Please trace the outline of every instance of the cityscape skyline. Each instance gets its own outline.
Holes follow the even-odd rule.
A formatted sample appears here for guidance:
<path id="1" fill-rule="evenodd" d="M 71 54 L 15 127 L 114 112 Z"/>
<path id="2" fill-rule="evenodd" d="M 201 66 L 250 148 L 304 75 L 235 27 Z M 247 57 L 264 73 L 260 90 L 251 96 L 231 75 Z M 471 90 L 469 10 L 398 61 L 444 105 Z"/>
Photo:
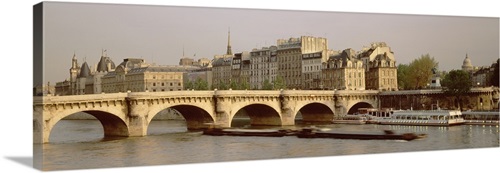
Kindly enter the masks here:
<path id="1" fill-rule="evenodd" d="M 327 38 L 329 49 L 340 50 L 351 48 L 358 51 L 374 42 L 386 42 L 394 52 L 397 64 L 408 64 L 412 60 L 428 53 L 439 62 L 439 70 L 459 69 L 467 53 L 475 66 L 488 66 L 498 58 L 498 18 L 383 14 L 303 11 L 217 8 L 181 7 L 136 5 L 61 3 L 51 3 L 46 7 L 45 38 L 45 70 L 44 83 L 62 81 L 68 78 L 71 59 L 75 52 L 80 64 L 86 61 L 92 66 L 98 63 L 102 50 L 107 50 L 107 54 L 116 64 L 127 58 L 144 58 L 147 62 L 162 65 L 175 65 L 183 55 L 196 59 L 204 57 L 212 59 L 214 55 L 226 54 L 227 32 L 231 29 L 231 46 L 234 53 L 275 45 L 277 39 L 286 39 L 303 35 Z M 187 20 L 179 20 L 181 15 Z"/>
<path id="2" fill-rule="evenodd" d="M 339 163 L 335 170 L 349 170 L 361 160 L 367 165 L 359 169 L 369 171 L 372 167 L 387 163 L 388 159 L 394 161 L 393 165 L 395 169 L 388 169 L 387 172 L 396 172 L 405 168 L 408 161 L 419 161 L 426 160 L 428 165 L 424 167 L 417 167 L 414 171 L 423 171 L 429 168 L 445 171 L 456 170 L 490 171 L 492 167 L 485 166 L 473 167 L 445 167 L 441 165 L 462 162 L 464 157 L 477 159 L 468 159 L 468 165 L 491 165 L 495 163 L 494 159 L 500 151 L 499 147 L 489 149 L 459 150 L 453 150 L 434 152 L 415 152 L 399 154 L 381 154 L 350 157 L 334 157 L 275 160 L 204 164 L 190 164 L 171 166 L 134 167 L 111 169 L 92 169 L 91 172 L 111 172 L 117 170 L 124 172 L 151 171 L 162 171 L 166 169 L 172 171 L 195 171 L 218 170 L 222 172 L 230 172 L 243 167 L 256 169 L 244 169 L 239 171 L 248 172 L 253 172 L 275 170 L 297 172 L 309 171 L 313 168 L 318 169 L 331 169 L 331 163 Z M 324 1 L 288 1 L 284 3 L 277 1 L 227 1 L 173 0 L 169 1 L 105 0 L 92 1 L 80 0 L 79 2 L 92 2 L 171 5 L 225 7 L 241 7 L 279 9 L 315 10 L 334 11 L 392 13 L 400 13 L 434 15 L 485 16 L 491 16 L 496 18 L 500 16 L 495 1 L 456 1 L 452 3 L 445 1 L 384 1 Z M 22 116 L 32 114 L 31 104 L 32 97 L 30 93 L 20 96 L 13 93 L 25 93 L 22 86 L 30 85 L 30 83 L 21 83 L 21 87 L 15 87 L 14 92 L 9 92 L 9 98 L 3 101 L 12 108 L 6 113 L 19 116 L 11 116 L 13 123 L 7 123 L 2 129 L 9 131 L 16 130 L 17 133 L 6 133 L 6 139 L 20 139 L 15 142 L 6 142 L 3 151 L 4 157 L 2 164 L 9 168 L 31 172 L 39 172 L 31 167 L 32 156 L 31 146 L 31 140 L 32 131 L 31 116 Z M 7 39 L 1 39 L 6 47 L 7 57 L 25 57 L 31 61 L 33 55 L 31 49 L 33 39 L 32 34 L 32 6 L 41 1 L 3 1 L 3 21 L 7 23 L 3 29 L 3 36 Z M 5 75 L 14 72 L 19 72 L 19 66 L 11 65 L 2 68 L 7 81 L 16 81 L 20 78 L 16 75 Z M 92 49 L 96 57 L 92 57 L 87 52 L 87 60 L 97 62 L 100 55 L 101 45 L 96 50 Z M 73 50 L 63 53 L 63 58 L 70 62 Z M 68 70 L 64 62 L 60 62 L 64 69 L 60 72 L 66 78 Z M 32 72 L 20 71 L 22 77 L 32 77 Z M 114 50 L 108 49 L 114 61 L 116 57 Z M 474 54 L 470 52 L 473 64 L 477 65 Z M 79 58 L 83 59 L 83 51 L 78 51 Z M 7 91 L 12 88 L 5 84 L 3 89 Z M 89 172 L 89 170 L 76 171 L 79 172 Z M 65 0 L 72 2 L 77 2 L 73 0 Z M 282 167 L 284 163 L 288 167 Z"/>

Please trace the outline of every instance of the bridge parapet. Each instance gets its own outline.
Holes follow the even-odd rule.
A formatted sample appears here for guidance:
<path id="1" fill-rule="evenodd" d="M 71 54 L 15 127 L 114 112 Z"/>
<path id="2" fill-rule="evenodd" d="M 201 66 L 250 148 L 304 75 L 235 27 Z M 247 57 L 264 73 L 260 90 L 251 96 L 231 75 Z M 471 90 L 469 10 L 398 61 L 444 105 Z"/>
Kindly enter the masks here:
<path id="1" fill-rule="evenodd" d="M 127 98 L 127 93 L 114 93 L 112 94 L 98 94 L 80 95 L 60 96 L 35 96 L 34 99 L 34 103 L 37 104 L 44 104 L 63 103 L 84 102 L 94 101 L 113 100 L 123 100 L 126 96 Z"/>
<path id="2" fill-rule="evenodd" d="M 280 95 L 280 91 L 276 90 L 267 91 L 265 90 L 217 90 L 214 92 L 214 96 L 218 96 L 216 97 L 222 96 L 226 97 L 243 96 L 247 97 L 262 96 L 278 96 Z"/>
<path id="3" fill-rule="evenodd" d="M 281 93 L 281 95 L 286 96 L 333 96 L 335 93 L 335 91 L 329 90 L 282 90 Z"/>
<path id="4" fill-rule="evenodd" d="M 342 96 L 359 95 L 371 95 L 369 96 L 377 95 L 381 92 L 377 90 L 337 90 L 336 92 L 335 90 L 335 95 L 338 96 Z"/>
<path id="5" fill-rule="evenodd" d="M 409 90 L 389 91 L 383 91 L 378 94 L 382 96 L 393 95 L 420 95 L 439 94 L 443 94 L 443 91 L 440 89 L 425 89 L 421 90 Z M 496 90 L 498 90 L 498 88 L 494 87 L 473 87 L 475 88 L 471 88 L 470 93 L 486 93 L 493 92 Z"/>

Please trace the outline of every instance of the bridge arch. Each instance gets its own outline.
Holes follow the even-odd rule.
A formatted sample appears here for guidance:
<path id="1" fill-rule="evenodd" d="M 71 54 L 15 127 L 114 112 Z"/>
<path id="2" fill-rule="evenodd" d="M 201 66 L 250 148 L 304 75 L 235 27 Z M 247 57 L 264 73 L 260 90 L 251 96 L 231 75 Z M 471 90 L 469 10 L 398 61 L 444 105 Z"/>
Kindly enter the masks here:
<path id="1" fill-rule="evenodd" d="M 127 121 L 125 121 L 125 115 L 122 115 L 118 112 L 107 111 L 99 110 L 84 110 L 82 111 L 65 111 L 62 113 L 58 113 L 50 119 L 46 120 L 45 125 L 44 131 L 46 131 L 43 138 L 44 142 L 49 142 L 50 136 L 55 126 L 59 122 L 64 118 L 79 112 L 82 112 L 90 114 L 98 120 L 102 126 L 104 135 L 106 137 L 125 137 L 129 136 L 129 130 Z M 40 125 L 40 122 L 35 122 L 39 125 Z M 51 113 L 46 113 L 49 114 Z"/>
<path id="2" fill-rule="evenodd" d="M 353 114 L 357 112 L 359 108 L 374 108 L 375 106 L 368 102 L 363 101 L 359 101 L 361 102 L 358 102 L 349 107 L 348 106 L 347 113 L 348 114 Z"/>
<path id="3" fill-rule="evenodd" d="M 246 111 L 250 119 L 250 124 L 253 125 L 277 125 L 281 126 L 282 125 L 281 116 L 278 109 L 274 107 L 264 104 L 254 103 L 256 104 L 251 104 L 242 106 L 240 107 L 236 107 L 232 112 L 230 117 L 230 121 L 232 122 L 234 118 L 234 117 L 238 112 L 242 110 Z"/>
<path id="4" fill-rule="evenodd" d="M 298 109 L 297 110 L 294 115 L 294 120 L 300 111 L 301 115 L 302 113 L 302 120 L 305 122 L 331 122 L 333 119 L 335 114 L 333 108 L 323 103 L 317 102 L 311 102 L 313 103 L 309 103 L 302 106 Z"/>
<path id="5" fill-rule="evenodd" d="M 168 108 L 174 109 L 180 113 L 186 121 L 186 125 L 188 130 L 193 130 L 200 129 L 206 127 L 207 122 L 208 123 L 213 123 L 214 121 L 213 110 L 207 110 L 207 108 L 203 108 L 195 105 L 185 104 L 176 104 L 172 105 L 161 105 L 153 106 L 153 107 L 149 112 L 147 116 L 147 121 L 148 127 L 152 120 L 159 112 Z"/>

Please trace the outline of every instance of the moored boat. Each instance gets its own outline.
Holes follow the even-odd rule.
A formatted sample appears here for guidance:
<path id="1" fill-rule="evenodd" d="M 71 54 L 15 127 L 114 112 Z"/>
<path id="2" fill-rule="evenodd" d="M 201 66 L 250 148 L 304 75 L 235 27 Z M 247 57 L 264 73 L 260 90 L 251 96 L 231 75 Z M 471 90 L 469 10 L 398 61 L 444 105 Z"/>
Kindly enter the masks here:
<path id="1" fill-rule="evenodd" d="M 331 122 L 334 124 L 367 124 L 365 123 L 369 120 L 368 119 L 365 115 L 357 114 L 355 115 L 348 115 L 337 117 Z"/>
<path id="2" fill-rule="evenodd" d="M 379 124 L 388 125 L 414 125 L 435 126 L 447 126 L 464 124 L 465 122 L 462 116 L 461 111 L 457 110 L 400 110 L 392 112 L 391 118 L 383 119 L 378 119 Z"/>
<path id="3" fill-rule="evenodd" d="M 396 134 L 392 131 L 386 130 L 382 132 L 331 132 L 333 131 L 327 132 L 319 132 L 312 129 L 304 129 L 298 133 L 297 132 L 297 137 L 302 138 L 327 138 L 344 139 L 348 139 L 371 140 L 404 140 L 409 141 L 417 139 L 426 137 L 425 134 L 403 133 L 405 134 Z"/>
<path id="4" fill-rule="evenodd" d="M 251 136 L 272 137 L 282 137 L 286 135 L 288 135 L 293 132 L 288 130 L 276 129 L 245 129 L 225 128 L 208 128 L 203 131 L 204 136 L 205 135 L 218 136 Z"/>
<path id="5" fill-rule="evenodd" d="M 470 125 L 486 125 L 499 126 L 499 121 L 500 113 L 496 111 L 463 111 L 462 114 L 465 121 L 464 125 L 465 124 Z"/>

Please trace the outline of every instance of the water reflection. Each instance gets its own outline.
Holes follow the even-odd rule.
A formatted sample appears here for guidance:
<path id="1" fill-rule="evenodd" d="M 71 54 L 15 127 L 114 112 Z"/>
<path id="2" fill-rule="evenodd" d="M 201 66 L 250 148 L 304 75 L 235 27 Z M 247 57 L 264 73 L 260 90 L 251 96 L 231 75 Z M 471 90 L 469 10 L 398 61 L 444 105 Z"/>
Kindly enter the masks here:
<path id="1" fill-rule="evenodd" d="M 396 152 L 421 151 L 447 149 L 493 147 L 499 147 L 499 130 L 497 126 L 472 126 L 468 125 L 445 127 L 411 126 L 381 125 L 372 124 L 360 125 L 332 124 L 314 124 L 318 127 L 342 131 L 379 131 L 389 129 L 399 133 L 411 132 L 429 134 L 424 139 L 407 142 L 388 140 L 351 140 L 329 139 L 305 139 L 289 136 L 276 138 L 268 137 L 242 137 L 220 136 L 205 136 L 199 132 L 187 131 L 185 121 L 152 121 L 148 129 L 148 136 L 140 137 L 116 138 L 104 138 L 102 128 L 99 122 L 95 120 L 62 120 L 53 131 L 49 143 L 43 145 L 44 158 L 43 163 L 45 170 L 75 169 L 168 164 L 176 164 L 210 162 L 288 158 L 326 156 Z M 289 128 L 299 128 L 310 124 L 300 124 Z M 246 122 L 235 121 L 243 126 L 247 126 Z"/>

